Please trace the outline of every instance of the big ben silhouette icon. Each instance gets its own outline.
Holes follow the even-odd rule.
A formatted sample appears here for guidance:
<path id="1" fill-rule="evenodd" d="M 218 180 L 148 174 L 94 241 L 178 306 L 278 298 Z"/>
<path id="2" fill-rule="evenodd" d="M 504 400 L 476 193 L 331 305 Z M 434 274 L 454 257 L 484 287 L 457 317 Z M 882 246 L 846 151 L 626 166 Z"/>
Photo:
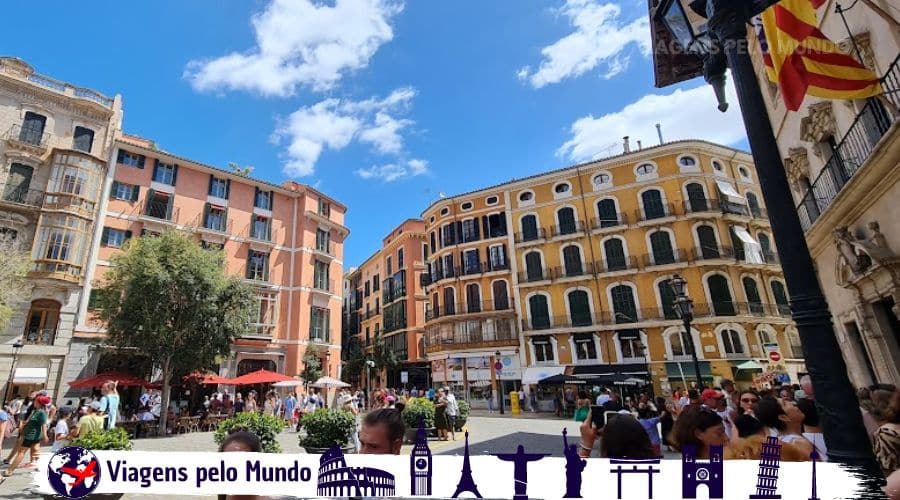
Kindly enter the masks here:
<path id="1" fill-rule="evenodd" d="M 415 444 L 410 456 L 411 496 L 431 496 L 432 492 L 432 455 L 427 440 L 427 435 L 424 426 L 424 420 L 420 417 Z"/>

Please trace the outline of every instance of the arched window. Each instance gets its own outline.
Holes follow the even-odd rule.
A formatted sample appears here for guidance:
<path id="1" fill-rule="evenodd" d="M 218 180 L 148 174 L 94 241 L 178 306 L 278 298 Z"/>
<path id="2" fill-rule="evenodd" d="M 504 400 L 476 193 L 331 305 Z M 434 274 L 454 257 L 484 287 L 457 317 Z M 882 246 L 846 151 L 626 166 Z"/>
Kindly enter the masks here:
<path id="1" fill-rule="evenodd" d="M 763 306 L 760 297 L 756 280 L 750 277 L 744 277 L 742 281 L 745 293 L 747 298 L 749 309 L 752 314 L 763 314 Z"/>
<path id="2" fill-rule="evenodd" d="M 641 197 L 643 205 L 644 218 L 647 220 L 665 217 L 666 213 L 665 207 L 662 201 L 661 191 L 654 189 L 642 192 Z"/>
<path id="3" fill-rule="evenodd" d="M 619 285 L 612 288 L 610 292 L 612 301 L 612 306 L 616 323 L 627 323 L 636 322 L 638 319 L 637 309 L 635 303 L 633 290 L 630 286 L 624 285 Z"/>
<path id="4" fill-rule="evenodd" d="M 3 199 L 17 203 L 26 203 L 26 199 L 28 195 L 33 175 L 33 167 L 18 163 L 11 163 L 6 185 L 3 194 Z"/>
<path id="5" fill-rule="evenodd" d="M 28 313 L 26 328 L 23 341 L 28 344 L 52 345 L 54 343 L 59 321 L 61 307 L 60 303 L 53 300 L 45 299 L 39 299 L 31 302 L 30 309 Z"/>
<path id="6" fill-rule="evenodd" d="M 622 240 L 618 238 L 611 238 L 603 243 L 606 263 L 606 270 L 611 271 L 624 270 L 628 268 L 627 261 Z"/>
<path id="7" fill-rule="evenodd" d="M 571 186 L 567 183 L 563 183 L 557 184 L 554 188 L 555 193 L 560 194 L 566 193 L 569 192 Z"/>
<path id="8" fill-rule="evenodd" d="M 534 196 L 532 192 L 528 191 L 524 191 L 526 192 L 522 192 L 519 196 L 519 201 L 522 202 L 527 202 L 533 200 Z"/>
<path id="9" fill-rule="evenodd" d="M 757 196 L 751 192 L 746 192 L 746 198 L 749 210 L 752 215 L 757 218 L 761 216 L 761 210 Z"/>
<path id="10" fill-rule="evenodd" d="M 650 237 L 651 248 L 654 265 L 658 265 L 674 263 L 676 259 L 675 253 L 672 244 L 671 238 L 669 233 L 665 231 L 660 230 L 651 234 Z"/>
<path id="11" fill-rule="evenodd" d="M 455 314 L 455 296 L 453 288 L 448 287 L 444 289 L 444 311 L 446 315 L 451 315 Z"/>
<path id="12" fill-rule="evenodd" d="M 716 316 L 731 316 L 735 315 L 735 306 L 730 291 L 727 279 L 721 275 L 716 274 L 707 277 L 707 285 L 712 304 L 712 308 Z"/>
<path id="13" fill-rule="evenodd" d="M 656 172 L 656 167 L 652 164 L 646 163 L 640 165 L 636 168 L 635 173 L 639 176 L 644 176 L 652 174 Z"/>
<path id="14" fill-rule="evenodd" d="M 582 290 L 576 290 L 569 292 L 568 297 L 569 313 L 572 326 L 590 326 L 592 323 L 588 293 Z"/>
<path id="15" fill-rule="evenodd" d="M 758 330 L 758 334 L 760 342 L 763 345 L 775 343 L 774 339 L 772 337 L 771 333 L 767 329 L 761 328 Z"/>
<path id="16" fill-rule="evenodd" d="M 492 283 L 492 292 L 495 311 L 505 310 L 509 308 L 509 301 L 506 281 L 499 280 Z"/>
<path id="17" fill-rule="evenodd" d="M 613 227 L 619 225 L 619 216 L 616 209 L 615 200 L 608 198 L 598 201 L 597 205 L 599 224 L 600 228 Z"/>
<path id="18" fill-rule="evenodd" d="M 477 283 L 472 283 L 467 285 L 466 290 L 466 297 L 467 313 L 476 313 L 481 312 L 481 301 L 480 288 Z"/>
<path id="19" fill-rule="evenodd" d="M 668 336 L 673 357 L 674 356 L 691 356 L 691 351 L 692 343 L 690 338 L 686 332 L 682 331 L 673 333 Z"/>
<path id="20" fill-rule="evenodd" d="M 580 248 L 575 245 L 569 245 L 563 249 L 564 268 L 566 276 L 578 276 L 584 274 L 581 257 Z"/>
<path id="21" fill-rule="evenodd" d="M 742 261 L 746 260 L 746 255 L 743 244 L 742 240 L 739 239 L 735 231 L 733 226 L 729 226 L 729 234 L 735 257 L 736 260 Z"/>
<path id="22" fill-rule="evenodd" d="M 763 255 L 764 259 L 768 262 L 774 262 L 774 253 L 772 252 L 770 239 L 766 233 L 761 232 L 757 234 L 757 239 L 760 245 Z"/>
<path id="23" fill-rule="evenodd" d="M 675 296 L 673 291 L 667 280 L 662 280 L 657 285 L 664 317 L 667 319 L 678 319 L 679 317 L 675 309 Z"/>
<path id="24" fill-rule="evenodd" d="M 557 211 L 558 233 L 562 235 L 575 233 L 577 229 L 574 209 L 570 207 L 564 207 Z"/>
<path id="25" fill-rule="evenodd" d="M 541 255 L 535 251 L 525 254 L 526 274 L 527 281 L 537 281 L 542 280 L 544 275 L 541 260 Z"/>
<path id="26" fill-rule="evenodd" d="M 699 245 L 700 245 L 699 252 L 703 259 L 715 259 L 720 258 L 720 253 L 714 229 L 708 225 L 700 225 L 696 229 Z"/>
<path id="27" fill-rule="evenodd" d="M 546 295 L 534 295 L 529 298 L 529 313 L 533 330 L 534 329 L 545 329 L 550 328 L 550 320 L 548 304 Z"/>
<path id="28" fill-rule="evenodd" d="M 787 337 L 790 344 L 791 353 L 793 358 L 804 358 L 803 352 L 802 345 L 799 334 L 795 329 L 792 328 L 787 330 Z"/>
<path id="29" fill-rule="evenodd" d="M 725 329 L 720 332 L 722 343 L 726 356 L 730 356 L 739 355 L 744 353 L 744 347 L 741 341 L 740 335 L 738 331 L 730 329 Z"/>
<path id="30" fill-rule="evenodd" d="M 537 219 L 535 215 L 529 214 L 522 217 L 521 221 L 522 241 L 530 241 L 538 239 L 538 232 Z"/>
<path id="31" fill-rule="evenodd" d="M 696 166 L 696 161 L 693 157 L 687 156 L 683 156 L 678 159 L 680 165 L 684 167 L 691 167 Z"/>
<path id="32" fill-rule="evenodd" d="M 771 284 L 772 293 L 780 314 L 786 316 L 791 314 L 788 297 L 783 284 L 779 281 L 773 280 Z"/>
<path id="33" fill-rule="evenodd" d="M 692 182 L 686 185 L 685 189 L 687 193 L 689 205 L 691 212 L 706 212 L 709 208 L 704 189 L 701 184 Z"/>

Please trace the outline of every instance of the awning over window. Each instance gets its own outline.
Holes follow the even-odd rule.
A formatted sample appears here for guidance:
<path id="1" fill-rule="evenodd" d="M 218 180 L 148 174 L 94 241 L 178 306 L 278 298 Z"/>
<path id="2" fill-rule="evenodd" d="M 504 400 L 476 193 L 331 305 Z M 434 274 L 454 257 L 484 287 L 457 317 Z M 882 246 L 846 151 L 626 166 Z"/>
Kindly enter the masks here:
<path id="1" fill-rule="evenodd" d="M 13 384 L 45 384 L 48 376 L 46 368 L 16 368 L 13 379 Z"/>
<path id="2" fill-rule="evenodd" d="M 561 374 L 565 372 L 565 366 L 547 366 L 545 367 L 529 367 L 525 369 L 522 381 L 523 384 L 536 384 L 541 380 L 557 375 Z"/>
<path id="3" fill-rule="evenodd" d="M 593 376 L 618 374 L 627 375 L 647 375 L 647 365 L 643 363 L 623 363 L 621 364 L 609 364 L 581 365 L 575 366 L 573 370 L 573 374 L 583 378 L 589 379 Z"/>
<path id="4" fill-rule="evenodd" d="M 758 370 L 762 371 L 764 369 L 761 364 L 754 360 L 749 360 L 739 363 L 732 363 L 737 370 Z"/>
<path id="5" fill-rule="evenodd" d="M 744 227 L 734 226 L 733 229 L 735 234 L 742 242 L 745 252 L 745 256 L 748 263 L 759 264 L 764 263 L 761 246 Z"/>
<path id="6" fill-rule="evenodd" d="M 738 203 L 745 203 L 744 197 L 740 195 L 732 185 L 728 182 L 721 180 L 716 180 L 716 183 L 720 192 L 727 197 L 730 201 Z"/>
<path id="7" fill-rule="evenodd" d="M 687 361 L 681 362 L 666 362 L 667 377 L 677 381 L 682 379 L 682 375 L 685 380 L 696 380 L 693 362 Z M 707 361 L 700 361 L 700 367 L 701 377 L 712 379 L 713 376 L 710 363 Z"/>

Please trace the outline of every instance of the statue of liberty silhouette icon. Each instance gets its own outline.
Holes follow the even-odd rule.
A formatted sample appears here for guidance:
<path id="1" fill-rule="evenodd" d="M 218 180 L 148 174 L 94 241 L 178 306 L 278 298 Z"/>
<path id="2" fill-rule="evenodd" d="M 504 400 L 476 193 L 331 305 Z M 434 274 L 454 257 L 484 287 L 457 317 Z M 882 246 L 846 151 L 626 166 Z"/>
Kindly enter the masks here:
<path id="1" fill-rule="evenodd" d="M 562 433 L 563 437 L 564 453 L 566 460 L 566 492 L 563 498 L 582 498 L 581 491 L 582 479 L 581 475 L 587 464 L 587 461 L 581 457 L 578 452 L 578 446 L 574 444 L 569 445 L 567 438 L 567 430 L 563 429 Z"/>

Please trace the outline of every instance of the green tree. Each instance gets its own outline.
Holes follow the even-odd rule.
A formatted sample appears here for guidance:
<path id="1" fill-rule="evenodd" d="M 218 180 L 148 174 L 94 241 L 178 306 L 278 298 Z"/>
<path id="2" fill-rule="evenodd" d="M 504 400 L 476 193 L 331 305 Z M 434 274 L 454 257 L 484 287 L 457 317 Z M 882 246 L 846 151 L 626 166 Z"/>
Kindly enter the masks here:
<path id="1" fill-rule="evenodd" d="M 375 365 L 375 369 L 379 371 L 387 369 L 394 368 L 399 365 L 399 361 L 396 355 L 392 350 L 388 348 L 383 339 L 378 339 L 373 348 L 373 361 Z"/>
<path id="2" fill-rule="evenodd" d="M 27 296 L 26 283 L 25 277 L 31 263 L 29 252 L 20 242 L 9 233 L 0 233 L 0 333 L 4 330 L 13 313 L 13 303 L 23 297 Z"/>
<path id="3" fill-rule="evenodd" d="M 367 358 L 357 337 L 353 337 L 347 341 L 346 347 L 342 350 L 343 362 L 342 378 L 344 382 L 353 383 L 358 381 L 360 377 L 365 378 L 364 370 L 365 370 Z"/>
<path id="4" fill-rule="evenodd" d="M 308 384 L 314 383 L 323 375 L 319 353 L 319 349 L 313 345 L 309 345 L 302 358 L 303 365 L 303 369 L 300 375 L 303 380 Z"/>
<path id="5" fill-rule="evenodd" d="M 162 408 L 169 408 L 170 384 L 174 374 L 213 368 L 219 357 L 227 354 L 235 337 L 245 333 L 249 328 L 254 297 L 252 290 L 236 277 L 227 277 L 223 270 L 223 255 L 219 252 L 207 252 L 187 235 L 172 231 L 157 237 L 143 237 L 130 240 L 123 252 L 113 258 L 113 265 L 107 274 L 99 296 L 101 318 L 107 322 L 108 340 L 114 346 L 136 348 L 147 356 L 162 372 Z M 165 433 L 167 412 L 163 411 L 160 418 L 160 430 Z"/>
<path id="6" fill-rule="evenodd" d="M 240 176 L 245 177 L 249 177 L 254 169 L 254 166 L 249 166 L 241 167 L 238 163 L 234 162 L 229 162 L 228 165 L 232 172 Z"/>

